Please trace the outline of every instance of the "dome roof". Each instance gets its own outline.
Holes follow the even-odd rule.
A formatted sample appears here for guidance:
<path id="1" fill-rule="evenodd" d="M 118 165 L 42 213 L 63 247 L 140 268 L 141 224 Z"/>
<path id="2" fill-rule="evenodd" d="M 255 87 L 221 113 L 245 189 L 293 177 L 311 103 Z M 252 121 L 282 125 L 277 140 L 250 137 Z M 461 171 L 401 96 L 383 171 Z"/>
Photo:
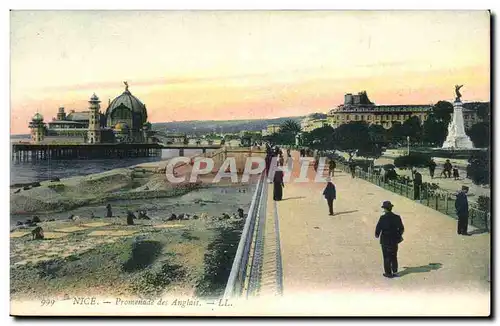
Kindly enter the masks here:
<path id="1" fill-rule="evenodd" d="M 33 121 L 43 121 L 44 119 L 42 115 L 40 113 L 36 113 L 32 118 Z"/>
<path id="2" fill-rule="evenodd" d="M 139 114 L 143 115 L 145 123 L 147 116 L 147 112 L 144 104 L 128 90 L 128 84 L 126 84 L 126 88 L 124 92 L 113 100 L 110 103 L 105 114 L 109 116 L 113 111 L 119 107 L 124 106 L 130 109 L 132 113 Z"/>

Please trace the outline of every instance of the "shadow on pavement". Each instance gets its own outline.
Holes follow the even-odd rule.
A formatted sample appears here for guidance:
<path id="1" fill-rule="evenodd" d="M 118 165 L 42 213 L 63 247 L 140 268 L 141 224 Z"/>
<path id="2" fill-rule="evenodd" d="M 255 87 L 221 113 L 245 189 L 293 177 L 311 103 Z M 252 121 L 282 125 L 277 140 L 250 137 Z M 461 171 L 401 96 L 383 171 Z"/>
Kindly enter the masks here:
<path id="1" fill-rule="evenodd" d="M 302 199 L 307 197 L 304 196 L 300 196 L 296 197 L 291 197 L 282 199 L 282 201 L 297 199 Z"/>
<path id="2" fill-rule="evenodd" d="M 359 211 L 357 210 L 353 210 L 349 211 L 345 211 L 336 213 L 333 215 L 335 216 L 343 214 L 347 214 Z"/>
<path id="3" fill-rule="evenodd" d="M 427 265 L 415 267 L 404 267 L 403 266 L 404 270 L 398 273 L 400 277 L 408 274 L 417 273 L 424 273 L 439 269 L 442 267 L 442 263 L 430 263 Z"/>
<path id="4" fill-rule="evenodd" d="M 484 228 L 480 229 L 477 229 L 467 233 L 470 235 L 474 235 L 483 234 L 488 232 L 488 230 Z"/>

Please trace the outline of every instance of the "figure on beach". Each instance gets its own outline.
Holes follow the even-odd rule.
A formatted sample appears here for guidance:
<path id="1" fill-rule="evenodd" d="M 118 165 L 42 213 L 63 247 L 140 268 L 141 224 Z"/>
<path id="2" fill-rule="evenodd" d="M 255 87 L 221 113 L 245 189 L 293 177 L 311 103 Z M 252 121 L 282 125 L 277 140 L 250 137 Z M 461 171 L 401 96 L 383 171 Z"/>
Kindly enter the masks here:
<path id="1" fill-rule="evenodd" d="M 107 214 L 106 212 L 106 217 L 112 217 L 112 208 L 110 204 L 107 204 L 106 206 Z"/>
<path id="2" fill-rule="evenodd" d="M 134 214 L 130 211 L 127 211 L 127 225 L 134 225 L 134 219 L 136 218 Z"/>
<path id="3" fill-rule="evenodd" d="M 384 213 L 380 218 L 377 224 L 375 232 L 375 237 L 380 238 L 380 242 L 382 250 L 384 266 L 384 272 L 383 276 L 390 278 L 397 277 L 398 267 L 397 253 L 398 251 L 398 244 L 403 241 L 404 226 L 400 216 L 395 214 L 392 212 L 393 206 L 390 201 L 383 201 L 382 208 L 384 209 Z"/>
<path id="4" fill-rule="evenodd" d="M 32 240 L 42 240 L 44 239 L 44 235 L 43 228 L 39 226 L 32 230 L 31 234 L 32 236 Z"/>
<path id="5" fill-rule="evenodd" d="M 335 185 L 331 182 L 331 178 L 327 178 L 327 184 L 323 192 L 323 195 L 327 201 L 328 206 L 329 210 L 329 215 L 332 216 L 334 215 L 333 208 L 333 202 L 336 198 L 336 190 Z"/>

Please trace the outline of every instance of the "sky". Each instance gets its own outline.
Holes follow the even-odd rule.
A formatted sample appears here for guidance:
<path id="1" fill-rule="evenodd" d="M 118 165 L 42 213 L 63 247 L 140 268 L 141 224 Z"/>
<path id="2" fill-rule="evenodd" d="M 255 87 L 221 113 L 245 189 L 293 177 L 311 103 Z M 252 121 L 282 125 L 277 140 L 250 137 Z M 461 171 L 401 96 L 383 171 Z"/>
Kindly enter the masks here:
<path id="1" fill-rule="evenodd" d="M 60 106 L 78 111 L 88 110 L 88 98 L 94 93 L 101 98 L 101 110 L 105 112 L 108 102 L 124 91 L 123 81 L 128 81 L 130 92 L 146 104 L 150 123 L 167 121 L 252 119 L 304 115 L 315 112 L 326 112 L 343 102 L 344 94 L 366 90 L 371 101 L 377 104 L 431 104 L 441 100 L 454 101 L 454 85 L 462 84 L 463 102 L 490 100 L 490 17 L 487 11 L 234 11 L 11 11 L 11 84 L 11 134 L 29 133 L 28 124 L 34 113 L 39 112 L 50 122 Z"/>

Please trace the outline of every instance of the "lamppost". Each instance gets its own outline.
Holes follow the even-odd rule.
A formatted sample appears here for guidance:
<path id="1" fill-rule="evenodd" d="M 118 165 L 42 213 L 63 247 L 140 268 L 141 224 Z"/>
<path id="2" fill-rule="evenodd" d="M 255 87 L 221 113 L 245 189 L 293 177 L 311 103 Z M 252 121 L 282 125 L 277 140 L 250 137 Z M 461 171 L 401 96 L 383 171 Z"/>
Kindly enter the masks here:
<path id="1" fill-rule="evenodd" d="M 407 155 L 411 154 L 410 153 L 410 136 L 407 136 Z"/>

